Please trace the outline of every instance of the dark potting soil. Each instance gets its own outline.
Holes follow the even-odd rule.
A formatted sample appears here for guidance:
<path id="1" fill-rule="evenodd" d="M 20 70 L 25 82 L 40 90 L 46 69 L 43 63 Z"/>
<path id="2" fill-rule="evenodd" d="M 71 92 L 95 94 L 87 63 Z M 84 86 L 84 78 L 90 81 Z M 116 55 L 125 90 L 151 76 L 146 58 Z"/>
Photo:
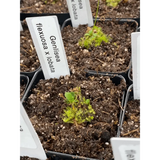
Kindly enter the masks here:
<path id="1" fill-rule="evenodd" d="M 99 17 L 112 18 L 139 18 L 140 16 L 140 0 L 123 0 L 117 5 L 118 6 L 114 8 L 110 7 L 107 7 L 106 2 L 106 0 L 100 0 L 98 15 Z M 98 0 L 90 0 L 90 2 L 92 13 L 94 17 L 96 16 L 96 12 L 98 3 Z"/>
<path id="2" fill-rule="evenodd" d="M 21 0 L 20 5 L 20 12 L 23 13 L 36 13 L 40 14 L 47 13 L 68 13 L 68 9 L 66 0 L 25 0 Z M 51 2 L 56 2 L 54 3 Z M 46 1 L 46 3 L 44 2 Z"/>
<path id="3" fill-rule="evenodd" d="M 140 138 L 140 100 L 131 100 L 133 101 L 129 101 L 127 105 L 125 115 L 123 124 L 121 134 L 122 137 L 129 137 L 136 138 Z"/>
<path id="4" fill-rule="evenodd" d="M 40 65 L 40 63 L 37 55 L 36 50 L 33 43 L 31 36 L 31 35 L 27 26 L 26 23 L 23 26 L 23 31 L 20 32 L 20 71 L 23 72 L 32 72 L 36 70 Z"/>
<path id="5" fill-rule="evenodd" d="M 119 3 L 117 7 L 113 8 L 111 7 L 107 7 L 106 2 L 106 0 L 100 0 L 98 16 L 100 17 L 111 18 L 139 18 L 140 16 L 140 0 L 123 0 Z M 51 3 L 55 1 L 53 0 L 46 0 L 47 3 L 45 3 L 45 0 L 39 0 L 41 1 L 35 0 L 21 0 L 20 3 L 20 12 L 23 13 L 36 13 L 40 14 L 45 13 L 68 13 L 68 9 L 66 0 L 59 0 L 55 3 L 53 4 Z M 98 3 L 98 0 L 90 0 L 90 4 L 93 16 L 96 16 L 96 12 Z"/>
<path id="6" fill-rule="evenodd" d="M 123 91 L 126 87 L 124 80 L 117 86 L 113 84 L 109 77 L 105 76 L 101 77 L 91 77 L 87 78 L 81 75 L 72 75 L 70 76 L 60 77 L 60 79 L 56 79 L 42 80 L 42 78 L 33 90 L 32 88 L 32 93 L 26 101 L 24 106 L 37 133 L 44 148 L 44 149 L 57 152 L 65 153 L 87 157 L 92 158 L 103 158 L 106 160 L 111 160 L 113 156 L 112 153 L 112 149 L 110 143 L 110 138 L 115 137 L 117 133 L 117 129 L 119 114 L 121 108 L 121 104 L 120 102 L 122 97 Z M 67 106 L 63 99 L 59 96 L 59 92 L 63 94 L 73 88 L 78 86 L 82 87 L 81 88 L 82 94 L 86 99 L 90 99 L 91 104 L 96 113 L 93 120 L 89 123 L 85 123 L 77 126 L 73 124 L 64 123 L 62 119 L 63 109 L 67 107 Z"/>
<path id="7" fill-rule="evenodd" d="M 112 39 L 110 43 L 102 43 L 101 46 L 97 47 L 92 47 L 92 48 L 88 50 L 81 47 L 78 44 L 79 39 L 83 37 L 87 30 L 87 26 L 85 25 L 81 25 L 77 28 L 73 28 L 69 25 L 65 27 L 62 31 L 62 36 L 66 53 L 69 66 L 73 74 L 74 73 L 86 69 L 105 72 L 105 71 L 110 72 L 122 72 L 127 70 L 128 69 L 131 57 L 131 33 L 135 31 L 136 27 L 135 23 L 129 24 L 126 23 L 122 24 L 118 24 L 118 22 L 112 22 L 110 21 L 106 22 L 100 21 L 102 22 L 97 22 L 97 26 L 102 28 L 102 30 L 105 34 L 110 36 Z M 115 42 L 117 45 L 116 47 L 114 44 Z"/>

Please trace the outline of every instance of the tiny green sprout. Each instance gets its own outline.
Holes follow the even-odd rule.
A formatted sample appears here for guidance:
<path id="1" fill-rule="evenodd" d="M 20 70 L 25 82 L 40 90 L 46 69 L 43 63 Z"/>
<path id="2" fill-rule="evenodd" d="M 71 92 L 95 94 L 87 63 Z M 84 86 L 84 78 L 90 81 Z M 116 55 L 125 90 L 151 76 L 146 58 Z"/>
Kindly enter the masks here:
<path id="1" fill-rule="evenodd" d="M 62 119 L 65 123 L 70 123 L 81 124 L 85 122 L 89 122 L 94 119 L 95 112 L 90 103 L 90 100 L 85 98 L 81 93 L 81 89 L 80 87 L 76 87 L 71 90 L 71 92 L 65 92 L 65 98 L 62 94 L 58 94 L 62 97 L 63 97 L 67 106 L 63 111 L 64 111 Z"/>
<path id="2" fill-rule="evenodd" d="M 107 6 L 111 7 L 115 7 L 114 8 L 118 5 L 121 0 L 106 0 Z"/>
<path id="3" fill-rule="evenodd" d="M 83 38 L 82 37 L 79 41 L 79 44 L 80 46 L 85 48 L 88 49 L 91 47 L 96 46 L 94 47 L 100 46 L 102 42 L 109 43 L 111 39 L 111 37 L 106 35 L 102 32 L 102 28 L 95 26 L 94 26 L 91 28 L 88 27 L 87 31 Z"/>

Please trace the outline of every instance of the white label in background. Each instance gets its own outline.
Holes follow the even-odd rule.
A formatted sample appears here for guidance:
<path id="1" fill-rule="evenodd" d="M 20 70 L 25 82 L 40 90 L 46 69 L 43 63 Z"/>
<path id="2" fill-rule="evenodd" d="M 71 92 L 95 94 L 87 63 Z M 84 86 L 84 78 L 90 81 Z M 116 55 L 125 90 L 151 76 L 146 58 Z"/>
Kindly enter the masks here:
<path id="1" fill-rule="evenodd" d="M 90 5 L 90 1 L 88 0 L 67 0 L 67 3 L 69 11 L 71 17 L 72 25 L 73 27 L 77 27 L 81 24 L 88 24 L 88 26 L 93 26 L 93 19 Z"/>
<path id="2" fill-rule="evenodd" d="M 20 137 L 21 141 L 20 142 L 20 146 L 23 148 L 31 148 L 35 149 L 36 147 L 36 145 L 32 136 L 28 128 L 28 127 L 25 122 L 21 114 L 20 117 L 20 125 L 21 123 L 20 128 Z"/>
<path id="3" fill-rule="evenodd" d="M 133 85 L 134 99 L 140 99 L 140 32 L 136 32 L 131 34 L 132 51 L 132 65 L 133 81 Z"/>
<path id="4" fill-rule="evenodd" d="M 41 160 L 46 160 L 47 158 L 44 150 L 38 136 L 33 127 L 25 110 L 24 109 L 22 103 L 20 106 L 20 138 L 20 156 L 26 156 L 40 159 Z"/>
<path id="5" fill-rule="evenodd" d="M 140 138 L 111 138 L 111 142 L 114 158 L 116 160 L 140 160 Z"/>
<path id="6" fill-rule="evenodd" d="M 36 49 L 41 65 L 44 75 L 45 79 L 55 78 L 59 78 L 61 76 L 70 75 L 70 73 L 67 60 L 61 35 L 60 29 L 57 18 L 56 16 L 45 16 L 43 17 L 38 17 L 26 18 L 27 23 L 33 40 Z"/>
<path id="7" fill-rule="evenodd" d="M 17 20 L 17 31 L 23 31 L 23 28 L 20 20 Z"/>

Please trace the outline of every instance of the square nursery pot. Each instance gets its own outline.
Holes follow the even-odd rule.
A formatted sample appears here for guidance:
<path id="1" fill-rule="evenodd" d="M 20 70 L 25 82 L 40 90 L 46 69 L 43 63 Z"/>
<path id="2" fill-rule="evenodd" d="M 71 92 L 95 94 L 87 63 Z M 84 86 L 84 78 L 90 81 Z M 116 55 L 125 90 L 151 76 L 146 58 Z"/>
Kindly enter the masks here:
<path id="1" fill-rule="evenodd" d="M 29 80 L 28 76 L 21 74 L 20 75 L 20 99 L 23 100 L 23 97 L 26 91 L 29 84 Z"/>
<path id="2" fill-rule="evenodd" d="M 115 8 L 111 7 L 107 7 L 107 4 L 105 0 L 101 0 L 99 4 L 98 17 L 112 18 L 113 20 L 113 18 L 122 19 L 133 19 L 137 21 L 140 27 L 140 0 L 136 0 L 120 1 L 122 2 L 118 4 Z M 90 3 L 93 16 L 95 17 L 98 3 L 98 1 L 92 0 L 90 0 Z"/>
<path id="3" fill-rule="evenodd" d="M 49 151 L 46 151 L 46 153 L 47 159 L 45 160 L 99 160 L 97 159 L 89 158 L 81 157 L 73 155 L 61 153 Z M 40 159 L 26 156 L 21 157 L 23 156 L 17 156 L 17 160 L 38 160 Z M 29 158 L 31 159 L 28 159 Z"/>
<path id="4" fill-rule="evenodd" d="M 93 72 L 97 72 L 101 74 L 107 74 L 122 75 L 126 80 L 128 83 L 128 72 L 131 66 L 131 54 L 131 35 L 132 31 L 136 32 L 138 27 L 138 23 L 134 20 L 130 19 L 120 19 L 122 20 L 117 19 L 113 20 L 111 19 L 107 19 L 103 20 L 97 19 L 97 26 L 102 26 L 104 27 L 102 29 L 104 33 L 105 29 L 103 29 L 104 28 L 106 27 L 107 32 L 111 31 L 110 32 L 113 36 L 114 41 L 115 41 L 121 45 L 120 49 L 116 46 L 113 45 L 114 44 L 112 41 L 112 45 L 108 45 L 109 46 L 105 45 L 99 47 L 88 49 L 88 50 L 84 48 L 78 46 L 78 40 L 84 35 L 85 31 L 86 31 L 84 27 L 88 27 L 85 25 L 81 25 L 79 26 L 80 28 L 72 30 L 72 28 L 71 19 L 67 19 L 63 24 L 61 29 L 63 42 L 64 42 L 64 46 L 65 48 L 69 66 L 71 70 L 72 71 L 79 67 L 81 65 L 84 70 Z M 118 40 L 121 39 L 115 34 L 118 33 L 118 35 L 121 29 L 121 36 L 123 32 L 124 33 L 129 32 L 130 34 L 124 35 L 128 37 L 126 38 L 122 37 L 122 40 Z M 102 51 L 105 56 L 105 61 L 103 61 L 104 57 L 101 53 L 98 53 Z M 80 30 L 82 29 L 84 33 L 83 34 Z M 119 26 L 119 30 L 115 27 Z M 96 68 L 100 66 L 100 70 Z M 109 63 L 111 59 L 112 63 L 110 63 Z M 107 60 L 110 65 L 107 64 Z M 114 69 L 116 65 L 117 69 Z M 116 29 L 112 29 L 115 24 L 114 28 Z M 115 55 L 117 58 L 114 59 Z M 69 29 L 71 30 L 70 32 L 69 34 Z M 116 47 L 114 48 L 109 48 L 111 47 Z M 113 70 L 118 70 L 114 72 Z M 117 37 L 116 41 L 115 37 Z M 111 64 L 114 66 L 113 68 Z M 120 54 L 116 54 L 119 53 L 120 51 Z M 70 34 L 71 36 L 68 35 Z M 122 60 L 123 62 L 120 61 Z"/>
<path id="5" fill-rule="evenodd" d="M 122 137 L 139 138 L 140 138 L 140 100 L 134 100 L 133 97 L 133 85 L 134 84 L 130 85 L 127 91 L 124 104 L 124 109 L 122 115 L 122 117 L 118 131 L 118 136 Z"/>
<path id="6" fill-rule="evenodd" d="M 53 15 L 57 15 L 59 22 L 62 23 L 65 19 L 70 18 L 70 16 L 68 12 L 68 8 L 66 0 L 60 0 L 56 5 L 58 6 L 51 8 L 52 6 L 47 4 L 47 5 L 41 1 L 42 2 L 36 0 L 33 2 L 31 1 L 27 2 L 23 0 L 21 0 L 20 5 L 20 16 L 21 20 L 23 20 L 27 17 L 34 16 L 42 16 Z M 140 26 L 140 0 L 133 0 L 129 3 L 122 3 L 113 9 L 113 8 L 107 6 L 105 1 L 101 1 L 99 5 L 99 8 L 98 17 L 105 18 L 114 18 L 123 19 L 121 18 L 129 19 L 133 19 L 137 21 L 138 22 L 138 26 Z M 90 5 L 93 17 L 95 17 L 97 9 L 98 1 L 95 2 L 95 0 L 90 0 Z M 41 6 L 44 5 L 40 10 L 39 9 L 40 5 Z M 57 4 L 60 3 L 60 5 Z M 27 4 L 22 4 L 25 3 Z M 48 8 L 45 7 L 47 6 Z"/>
<path id="7" fill-rule="evenodd" d="M 111 137 L 116 137 L 119 124 L 120 112 L 123 105 L 124 99 L 124 93 L 126 88 L 126 84 L 125 80 L 123 76 L 115 75 L 92 75 L 92 73 L 88 73 L 85 75 L 76 75 L 71 74 L 71 76 L 60 77 L 60 79 L 54 79 L 44 80 L 44 76 L 42 70 L 39 70 L 34 76 L 24 96 L 23 105 L 39 137 L 48 157 L 52 157 L 52 160 L 70 160 L 75 159 L 80 160 L 105 159 L 109 156 L 109 158 L 107 159 L 113 160 L 112 151 L 110 144 L 108 143 Z M 61 98 L 56 96 L 64 93 L 71 88 L 77 87 L 79 83 L 83 94 L 87 98 L 91 99 L 91 104 L 95 110 L 96 114 L 94 118 L 91 123 L 85 123 L 85 124 L 76 126 L 76 125 L 67 124 L 62 121 L 60 112 L 63 112 L 63 105 L 57 103 Z M 66 146 L 67 145 L 63 153 L 60 153 L 59 149 L 63 147 L 64 142 Z M 96 156 L 84 156 L 85 155 L 92 155 L 96 152 Z M 101 144 L 97 154 L 97 146 Z M 87 152 L 90 148 L 91 146 L 91 151 Z M 82 141 L 78 142 L 80 138 Z M 44 90 L 47 93 L 43 93 Z M 103 157 L 105 154 L 107 157 Z M 78 134 L 80 137 L 77 138 Z M 45 107 L 49 107 L 48 109 Z M 39 119 L 38 117 L 42 117 Z"/>
<path id="8" fill-rule="evenodd" d="M 37 158 L 26 156 L 17 156 L 17 160 L 40 160 Z M 56 158 L 51 155 L 53 154 L 49 153 L 46 153 L 47 159 L 45 160 L 56 160 Z"/>
<path id="9" fill-rule="evenodd" d="M 20 73 L 29 77 L 30 81 L 37 70 L 38 71 L 41 68 L 40 65 L 39 59 L 35 48 L 34 45 L 33 40 L 32 40 L 30 32 L 27 25 L 25 21 L 22 22 L 23 31 L 20 32 Z"/>
<path id="10" fill-rule="evenodd" d="M 133 83 L 132 75 L 133 77 L 132 72 L 132 64 L 131 67 L 128 72 L 128 77 L 129 81 L 128 84 L 130 85 L 134 84 Z"/>
<path id="11" fill-rule="evenodd" d="M 21 0 L 20 5 L 20 19 L 22 22 L 25 18 L 30 17 L 46 16 L 50 16 L 53 15 L 57 16 L 58 20 L 61 26 L 66 19 L 70 18 L 70 16 L 68 12 L 68 9 L 66 0 L 60 0 L 55 4 L 45 4 L 45 2 L 43 1 L 33 0 L 29 1 Z"/>

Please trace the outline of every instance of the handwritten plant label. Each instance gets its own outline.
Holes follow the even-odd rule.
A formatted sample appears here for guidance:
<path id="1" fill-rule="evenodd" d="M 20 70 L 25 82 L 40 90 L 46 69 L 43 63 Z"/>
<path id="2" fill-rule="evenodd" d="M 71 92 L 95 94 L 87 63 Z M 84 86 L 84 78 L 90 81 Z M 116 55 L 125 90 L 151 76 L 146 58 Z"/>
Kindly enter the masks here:
<path id="1" fill-rule="evenodd" d="M 61 76 L 70 75 L 70 73 L 67 60 L 65 51 L 63 43 L 59 25 L 58 23 L 57 16 L 44 16 L 42 17 L 38 17 L 26 18 L 27 23 L 37 52 L 41 65 L 45 78 L 46 79 L 54 78 L 58 78 Z"/>
<path id="2" fill-rule="evenodd" d="M 140 160 L 140 139 L 138 138 L 111 138 L 111 143 L 114 156 L 114 159 L 117 160 Z"/>
<path id="3" fill-rule="evenodd" d="M 33 127 L 22 104 L 20 104 L 20 135 L 20 156 L 27 156 L 35 158 L 38 158 L 42 160 L 46 160 L 47 158 L 44 150 L 42 146 L 38 136 Z"/>
<path id="4" fill-rule="evenodd" d="M 93 26 L 93 19 L 90 5 L 90 1 L 88 0 L 67 0 L 68 7 L 71 18 L 72 24 L 73 27 L 77 27 L 81 24 L 88 24 L 88 26 Z"/>
<path id="5" fill-rule="evenodd" d="M 135 32 L 131 34 L 131 38 L 132 50 L 132 65 L 133 81 L 133 87 L 134 99 L 140 99 L 140 32 Z"/>

